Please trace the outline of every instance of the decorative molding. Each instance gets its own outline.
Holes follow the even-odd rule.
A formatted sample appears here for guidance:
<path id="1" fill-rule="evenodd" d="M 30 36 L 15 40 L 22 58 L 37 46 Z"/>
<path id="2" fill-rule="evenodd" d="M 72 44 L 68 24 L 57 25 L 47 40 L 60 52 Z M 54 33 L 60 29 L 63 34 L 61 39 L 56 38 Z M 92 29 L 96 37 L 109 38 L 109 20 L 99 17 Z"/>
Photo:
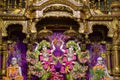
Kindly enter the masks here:
<path id="1" fill-rule="evenodd" d="M 73 11 L 68 7 L 60 5 L 62 6 L 55 5 L 57 6 L 51 6 L 46 8 L 43 12 L 43 14 L 50 12 L 57 11 L 67 12 L 71 14 L 73 14 Z"/>
<path id="2" fill-rule="evenodd" d="M 80 18 L 80 11 L 76 11 L 69 6 L 62 4 L 52 4 L 48 5 L 45 7 L 40 11 L 41 10 L 36 10 L 36 18 L 38 18 L 48 16 L 56 16 L 56 17 L 60 16 L 61 18 L 62 15 L 68 17 L 66 16 L 73 17 Z M 60 8 L 56 10 L 56 9 L 53 10 L 54 6 L 55 7 L 57 6 Z M 65 9 L 66 7 L 67 11 L 65 11 Z M 50 11 L 48 11 L 49 8 Z M 52 6 L 53 8 L 51 8 Z M 59 16 L 58 14 L 59 12 Z M 46 13 L 46 11 L 47 11 L 47 12 Z M 60 13 L 61 13 L 61 14 L 60 15 Z"/>
<path id="3" fill-rule="evenodd" d="M 20 21 L 25 20 L 28 19 L 24 16 L 19 16 L 11 15 L 5 14 L 7 15 L 0 15 L 0 17 L 4 20 L 22 20 Z"/>
<path id="4" fill-rule="evenodd" d="M 46 13 L 44 17 L 51 17 L 49 16 L 58 17 L 68 17 L 72 18 L 73 17 L 70 13 L 64 12 L 54 11 L 56 12 L 52 12 Z"/>

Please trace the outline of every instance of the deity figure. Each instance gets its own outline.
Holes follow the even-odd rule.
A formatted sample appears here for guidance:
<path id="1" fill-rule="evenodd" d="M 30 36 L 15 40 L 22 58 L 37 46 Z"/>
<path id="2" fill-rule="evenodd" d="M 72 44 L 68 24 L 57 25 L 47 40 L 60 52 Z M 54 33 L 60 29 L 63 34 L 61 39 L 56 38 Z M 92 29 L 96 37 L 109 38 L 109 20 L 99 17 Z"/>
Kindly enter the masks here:
<path id="1" fill-rule="evenodd" d="M 54 65 L 53 61 L 52 54 L 55 50 L 55 47 L 53 42 L 54 42 L 53 40 L 51 46 L 52 44 L 52 50 L 48 49 L 49 47 L 50 49 L 50 43 L 48 41 L 44 40 L 43 40 L 38 44 L 37 45 L 37 46 L 35 50 L 39 55 L 40 62 L 42 63 L 44 69 L 48 71 L 54 71 L 55 69 L 54 70 Z"/>
<path id="2" fill-rule="evenodd" d="M 93 74 L 93 78 L 91 79 L 96 80 L 113 80 L 113 77 L 110 76 L 107 70 L 107 68 L 103 63 L 103 58 L 102 57 L 98 57 L 97 60 L 97 64 L 93 67 L 93 71 L 90 72 Z"/>
<path id="3" fill-rule="evenodd" d="M 62 62 L 63 65 L 61 69 L 61 72 L 66 72 L 64 73 L 70 72 L 73 68 L 74 64 L 76 60 L 76 57 L 77 53 L 75 53 L 79 50 L 80 52 L 81 49 L 78 42 L 77 45 L 75 42 L 71 40 L 66 43 L 66 48 L 69 48 L 65 50 L 63 48 L 64 43 L 61 39 L 62 44 L 60 48 L 63 53 L 64 51 L 63 64 Z"/>
<path id="4" fill-rule="evenodd" d="M 14 57 L 16 57 L 18 61 L 19 66 L 20 65 L 21 59 L 20 51 L 17 46 L 16 44 L 18 43 L 14 42 L 8 45 L 8 51 L 9 55 L 8 56 L 7 64 L 8 66 L 11 62 L 11 59 Z"/>
<path id="5" fill-rule="evenodd" d="M 22 72 L 21 68 L 17 63 L 17 58 L 13 57 L 11 63 L 11 65 L 7 68 L 7 72 L 6 77 L 3 77 L 3 80 L 23 80 Z"/>

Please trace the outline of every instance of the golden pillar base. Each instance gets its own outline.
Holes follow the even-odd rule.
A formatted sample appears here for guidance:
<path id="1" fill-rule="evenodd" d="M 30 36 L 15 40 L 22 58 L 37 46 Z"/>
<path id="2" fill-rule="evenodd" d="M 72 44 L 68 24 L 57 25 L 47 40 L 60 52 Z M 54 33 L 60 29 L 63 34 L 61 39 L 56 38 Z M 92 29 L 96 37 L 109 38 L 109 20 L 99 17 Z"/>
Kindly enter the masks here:
<path id="1" fill-rule="evenodd" d="M 114 74 L 114 80 L 120 80 L 120 74 Z"/>

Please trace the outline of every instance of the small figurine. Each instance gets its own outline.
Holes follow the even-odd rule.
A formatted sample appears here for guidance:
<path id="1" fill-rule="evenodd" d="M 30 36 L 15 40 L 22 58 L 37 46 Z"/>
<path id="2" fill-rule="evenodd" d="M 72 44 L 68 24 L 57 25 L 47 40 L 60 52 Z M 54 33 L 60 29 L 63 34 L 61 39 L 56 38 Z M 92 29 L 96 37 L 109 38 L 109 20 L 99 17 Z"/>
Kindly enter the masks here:
<path id="1" fill-rule="evenodd" d="M 21 68 L 17 63 L 17 58 L 13 57 L 11 63 L 11 64 L 7 69 L 7 76 L 2 78 L 4 79 L 2 80 L 23 80 L 22 72 Z"/>
<path id="2" fill-rule="evenodd" d="M 93 79 L 96 80 L 113 80 L 113 77 L 110 76 L 107 70 L 107 67 L 103 64 L 103 60 L 102 57 L 98 57 L 97 60 L 97 64 L 93 67 L 93 71 L 90 72 L 93 74 Z"/>

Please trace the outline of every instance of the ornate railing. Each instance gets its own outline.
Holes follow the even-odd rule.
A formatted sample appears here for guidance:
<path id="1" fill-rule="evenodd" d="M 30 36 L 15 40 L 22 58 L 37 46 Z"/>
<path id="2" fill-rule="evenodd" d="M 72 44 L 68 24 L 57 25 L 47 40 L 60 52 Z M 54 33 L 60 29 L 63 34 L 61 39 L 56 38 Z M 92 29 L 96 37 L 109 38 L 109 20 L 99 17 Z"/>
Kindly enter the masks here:
<path id="1" fill-rule="evenodd" d="M 113 0 L 89 0 L 91 1 L 90 4 L 90 8 L 94 9 L 98 9 L 106 13 L 110 11 L 111 11 L 111 6 L 110 6 Z"/>
<path id="2" fill-rule="evenodd" d="M 5 10 L 12 10 L 18 8 L 24 8 L 25 6 L 26 0 L 0 0 L 0 9 Z"/>

